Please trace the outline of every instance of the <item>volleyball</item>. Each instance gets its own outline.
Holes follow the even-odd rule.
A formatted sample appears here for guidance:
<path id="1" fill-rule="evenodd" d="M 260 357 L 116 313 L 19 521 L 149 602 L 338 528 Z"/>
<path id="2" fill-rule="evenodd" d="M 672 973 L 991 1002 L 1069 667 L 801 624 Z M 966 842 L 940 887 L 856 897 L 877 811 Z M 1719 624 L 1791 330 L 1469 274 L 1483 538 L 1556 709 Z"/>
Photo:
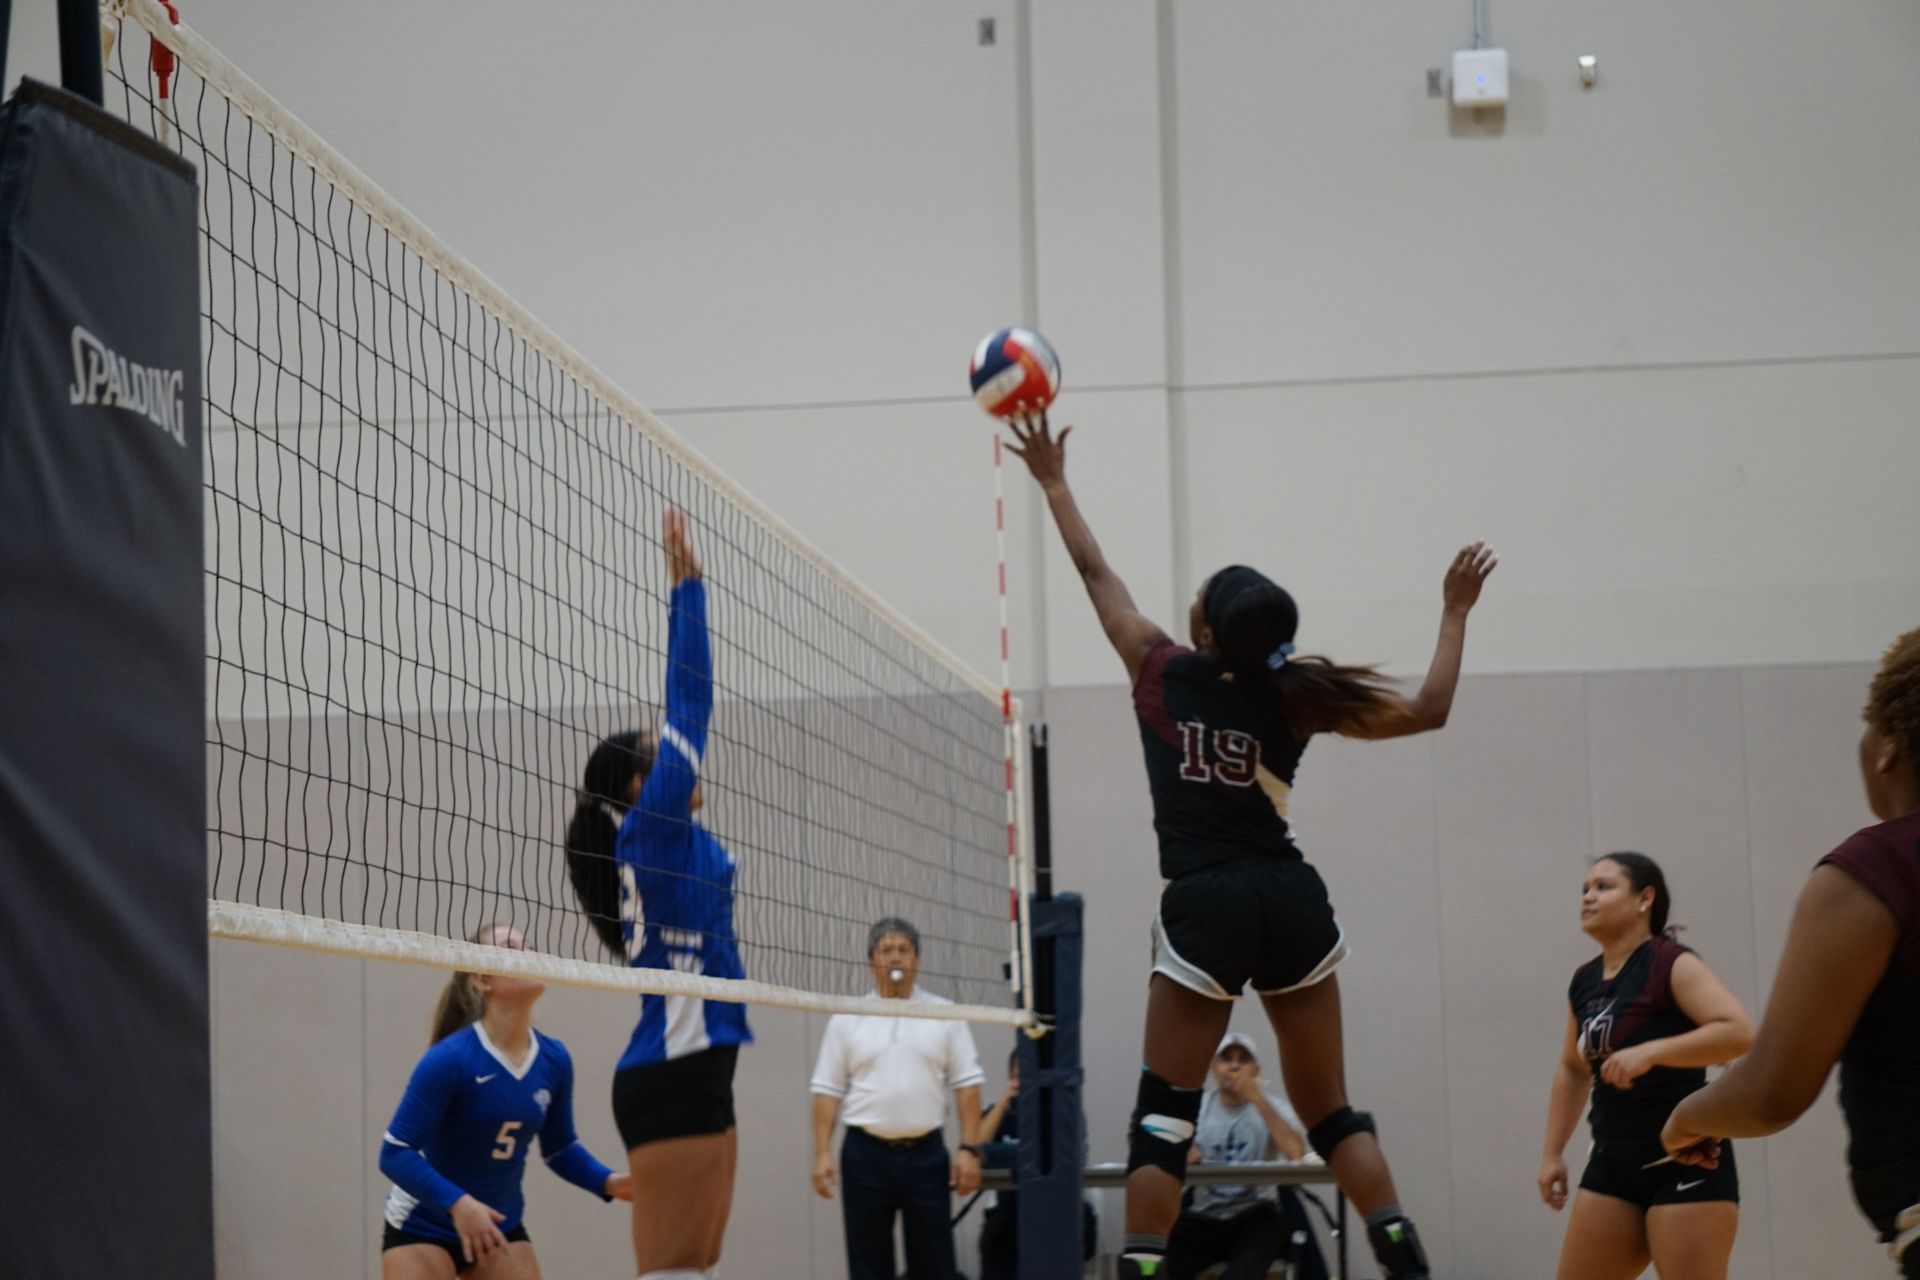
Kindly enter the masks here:
<path id="1" fill-rule="evenodd" d="M 1059 359 L 1047 341 L 1032 329 L 1016 327 L 997 330 L 983 339 L 975 350 L 970 369 L 970 381 L 975 399 L 986 412 L 998 418 L 1019 418 L 1038 413 L 1048 407 L 1058 393 L 1061 379 Z"/>

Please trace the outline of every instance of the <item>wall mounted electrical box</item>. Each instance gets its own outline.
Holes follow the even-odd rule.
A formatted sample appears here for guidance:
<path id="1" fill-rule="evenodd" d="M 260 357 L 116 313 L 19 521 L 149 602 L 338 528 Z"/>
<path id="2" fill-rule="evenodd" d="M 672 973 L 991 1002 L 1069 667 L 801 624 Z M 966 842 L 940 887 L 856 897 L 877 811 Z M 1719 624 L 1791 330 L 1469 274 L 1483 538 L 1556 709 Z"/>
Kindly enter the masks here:
<path id="1" fill-rule="evenodd" d="M 1458 51 L 1453 55 L 1452 72 L 1452 102 L 1455 107 L 1476 108 L 1503 106 L 1508 101 L 1509 89 L 1508 55 L 1504 49 L 1472 49 Z"/>

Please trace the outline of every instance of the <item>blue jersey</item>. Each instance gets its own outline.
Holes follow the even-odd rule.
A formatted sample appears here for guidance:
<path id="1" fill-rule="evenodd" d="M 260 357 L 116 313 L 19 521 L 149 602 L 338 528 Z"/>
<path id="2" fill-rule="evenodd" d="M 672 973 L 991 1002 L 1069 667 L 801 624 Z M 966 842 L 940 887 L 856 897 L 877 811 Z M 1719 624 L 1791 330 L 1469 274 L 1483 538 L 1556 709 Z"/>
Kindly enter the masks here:
<path id="1" fill-rule="evenodd" d="M 733 924 L 735 859 L 719 840 L 694 820 L 691 802 L 705 750 L 713 699 L 712 666 L 703 582 L 694 578 L 675 587 L 670 603 L 665 720 L 655 761 L 616 838 L 622 924 L 630 965 L 726 978 L 745 977 Z M 624 1068 L 682 1057 L 714 1047 L 750 1042 L 744 1006 L 691 997 L 644 995 L 638 1024 L 618 1066 Z"/>
<path id="2" fill-rule="evenodd" d="M 564 1179 L 602 1196 L 610 1172 L 578 1142 L 571 1113 L 572 1063 L 562 1042 L 530 1032 L 532 1047 L 526 1060 L 515 1070 L 475 1022 L 435 1044 L 418 1063 L 383 1140 L 379 1165 L 392 1182 L 384 1217 L 393 1227 L 437 1240 L 458 1241 L 448 1210 L 464 1194 L 505 1215 L 498 1225 L 503 1232 L 520 1225 L 524 1205 L 522 1179 L 529 1145 L 537 1133 L 545 1162 Z"/>

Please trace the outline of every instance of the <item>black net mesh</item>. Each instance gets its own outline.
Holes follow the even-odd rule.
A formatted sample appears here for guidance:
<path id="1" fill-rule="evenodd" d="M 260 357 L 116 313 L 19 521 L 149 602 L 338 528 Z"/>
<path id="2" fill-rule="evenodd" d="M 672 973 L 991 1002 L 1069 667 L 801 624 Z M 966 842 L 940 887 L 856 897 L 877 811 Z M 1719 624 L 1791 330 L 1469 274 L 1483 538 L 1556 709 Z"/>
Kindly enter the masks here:
<path id="1" fill-rule="evenodd" d="M 569 886 L 563 845 L 586 758 L 604 734 L 659 724 L 670 592 L 660 526 L 669 507 L 686 511 L 710 584 L 714 700 L 701 818 L 737 858 L 734 923 L 749 978 L 805 992 L 863 993 L 867 926 L 879 916 L 902 915 L 920 928 L 929 986 L 964 1003 L 1008 1004 L 1008 874 L 1002 731 L 997 703 L 679 456 L 651 423 L 624 415 L 511 323 L 183 62 L 164 102 L 148 65 L 148 33 L 127 21 L 108 61 L 109 105 L 192 160 L 203 182 L 210 789 L 209 896 L 324 919 L 463 939 L 491 921 L 513 926 L 536 952 L 615 965 Z"/>

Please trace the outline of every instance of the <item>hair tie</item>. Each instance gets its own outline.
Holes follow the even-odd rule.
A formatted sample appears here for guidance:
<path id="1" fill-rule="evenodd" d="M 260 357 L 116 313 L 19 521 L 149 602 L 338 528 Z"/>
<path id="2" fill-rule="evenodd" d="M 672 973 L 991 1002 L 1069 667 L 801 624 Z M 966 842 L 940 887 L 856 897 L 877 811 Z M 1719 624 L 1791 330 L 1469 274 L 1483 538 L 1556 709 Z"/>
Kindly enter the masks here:
<path id="1" fill-rule="evenodd" d="M 1284 642 L 1268 654 L 1267 665 L 1270 670 L 1277 670 L 1286 665 L 1290 655 L 1295 651 L 1295 645 L 1291 642 Z"/>

